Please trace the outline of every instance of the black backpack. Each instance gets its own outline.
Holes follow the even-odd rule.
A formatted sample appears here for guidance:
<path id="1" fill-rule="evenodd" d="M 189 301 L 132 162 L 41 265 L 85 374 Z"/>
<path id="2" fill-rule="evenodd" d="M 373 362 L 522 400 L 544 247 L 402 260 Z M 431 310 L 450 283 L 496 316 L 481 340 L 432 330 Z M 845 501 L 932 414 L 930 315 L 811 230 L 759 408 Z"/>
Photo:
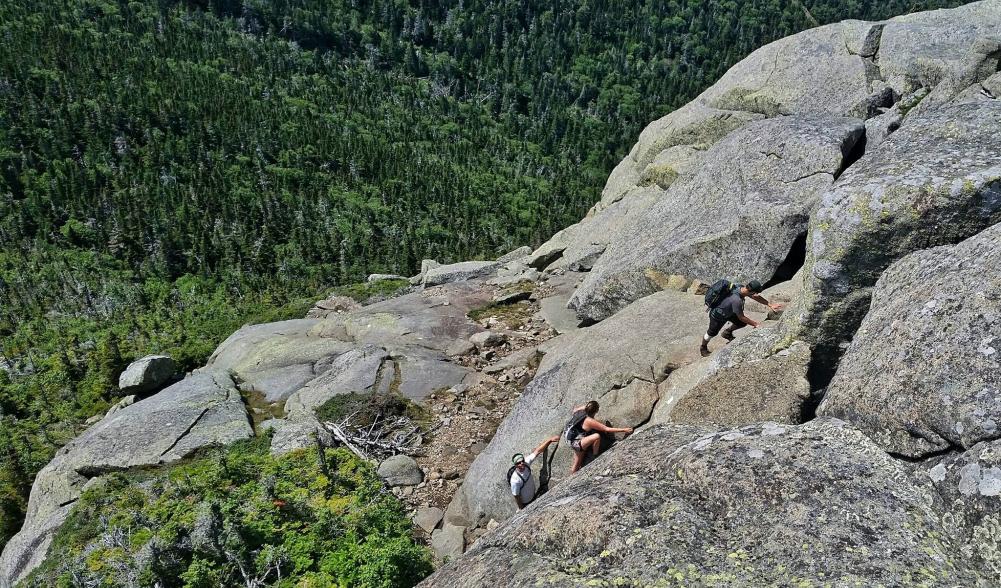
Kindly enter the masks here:
<path id="1" fill-rule="evenodd" d="M 511 477 L 516 472 L 517 466 L 513 465 L 509 467 L 505 481 L 505 487 L 509 489 L 511 484 Z M 527 479 L 522 478 L 524 482 L 527 482 Z"/>
<path id="2" fill-rule="evenodd" d="M 738 285 L 725 279 L 721 279 L 711 285 L 705 295 L 705 303 L 708 311 L 713 309 L 725 300 Z"/>
<path id="3" fill-rule="evenodd" d="M 582 426 L 587 417 L 587 413 L 582 410 L 573 414 L 565 427 L 563 436 L 566 441 L 571 442 L 582 436 L 584 431 Z"/>

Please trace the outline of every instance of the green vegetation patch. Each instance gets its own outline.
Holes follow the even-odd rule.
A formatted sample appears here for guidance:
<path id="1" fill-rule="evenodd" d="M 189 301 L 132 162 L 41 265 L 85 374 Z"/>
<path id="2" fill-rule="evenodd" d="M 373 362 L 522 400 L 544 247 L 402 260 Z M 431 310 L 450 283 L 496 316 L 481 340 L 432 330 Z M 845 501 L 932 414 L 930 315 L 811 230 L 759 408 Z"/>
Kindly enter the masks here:
<path id="1" fill-rule="evenodd" d="M 524 324 L 534 313 L 534 309 L 532 305 L 529 301 L 522 301 L 512 304 L 492 303 L 480 308 L 471 310 L 468 315 L 472 320 L 479 321 L 490 317 L 494 317 L 498 320 L 505 324 L 507 328 L 514 329 Z"/>
<path id="2" fill-rule="evenodd" d="M 28 587 L 117 586 L 210 587 L 244 585 L 284 587 L 357 586 L 386 588 L 413 586 L 432 571 L 430 552 L 413 541 L 410 523 L 400 502 L 387 492 L 372 467 L 343 449 L 325 449 L 322 460 L 317 450 L 301 450 L 276 458 L 269 454 L 269 438 L 261 437 L 201 454 L 197 458 L 165 468 L 112 473 L 85 492 L 53 542 L 45 562 L 24 582 Z"/>
<path id="3" fill-rule="evenodd" d="M 424 428 L 431 422 L 431 416 L 427 409 L 411 401 L 395 391 L 385 393 L 350 393 L 335 396 L 322 405 L 316 412 L 317 417 L 322 421 L 338 422 L 349 416 L 353 425 L 362 427 L 372 425 L 377 418 L 385 420 L 401 416 L 405 416 Z"/>
<path id="4" fill-rule="evenodd" d="M 339 296 L 345 296 L 351 298 L 360 303 L 365 304 L 372 303 L 393 297 L 399 294 L 410 286 L 409 281 L 405 279 L 397 280 L 382 280 L 371 283 L 367 282 L 348 284 L 334 288 L 333 293 Z"/>

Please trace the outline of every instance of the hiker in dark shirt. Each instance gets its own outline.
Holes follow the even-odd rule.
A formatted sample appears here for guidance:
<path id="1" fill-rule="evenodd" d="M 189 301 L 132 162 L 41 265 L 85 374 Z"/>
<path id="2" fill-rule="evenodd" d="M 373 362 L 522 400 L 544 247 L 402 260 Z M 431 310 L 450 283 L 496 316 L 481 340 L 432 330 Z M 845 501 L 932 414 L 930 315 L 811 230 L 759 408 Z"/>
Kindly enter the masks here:
<path id="1" fill-rule="evenodd" d="M 775 311 L 782 309 L 782 304 L 771 304 L 763 297 L 759 295 L 763 288 L 759 281 L 753 280 L 746 285 L 735 288 L 724 300 L 710 310 L 708 331 L 703 337 L 700 347 L 700 352 L 703 357 L 710 355 L 708 344 L 711 338 L 719 334 L 729 342 L 735 338 L 734 331 L 749 325 L 756 328 L 761 324 L 744 315 L 744 300 L 747 296 Z M 732 323 L 727 328 L 723 329 L 727 322 Z"/>
<path id="2" fill-rule="evenodd" d="M 592 400 L 583 405 L 575 407 L 570 420 L 565 427 L 564 436 L 569 443 L 574 452 L 574 458 L 570 473 L 574 473 L 583 465 L 586 454 L 590 451 L 595 458 L 600 451 L 602 434 L 624 433 L 628 435 L 633 432 L 633 428 L 615 428 L 607 426 L 594 418 L 599 408 L 599 402 Z"/>

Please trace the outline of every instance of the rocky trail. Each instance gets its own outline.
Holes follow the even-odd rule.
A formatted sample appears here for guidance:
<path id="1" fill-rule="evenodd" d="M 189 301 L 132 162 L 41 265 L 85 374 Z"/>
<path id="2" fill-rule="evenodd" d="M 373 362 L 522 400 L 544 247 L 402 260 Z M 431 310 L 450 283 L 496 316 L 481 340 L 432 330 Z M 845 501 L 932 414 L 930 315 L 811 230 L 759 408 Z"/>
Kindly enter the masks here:
<path id="1" fill-rule="evenodd" d="M 985 0 L 954 9 L 914 14 L 877 23 L 849 21 L 812 29 L 765 46 L 736 65 L 693 102 L 650 124 L 609 178 L 601 199 L 584 218 L 534 250 L 524 247 L 498 259 L 442 265 L 428 260 L 401 295 L 362 306 L 340 299 L 321 300 L 305 319 L 244 327 L 219 346 L 206 367 L 156 393 L 118 407 L 64 448 L 34 482 L 26 525 L 0 556 L 0 587 L 11 586 L 42 561 L 54 534 L 89 481 L 116 469 L 169 463 L 197 450 L 270 431 L 273 454 L 337 440 L 323 422 L 331 409 L 353 397 L 403 397 L 422 409 L 428 433 L 415 455 L 388 458 L 379 466 L 389 488 L 413 509 L 415 532 L 429 540 L 442 565 L 423 585 L 450 586 L 511 586 L 1001 586 L 1001 338 L 1001 83 L 1001 0 Z M 546 493 L 519 512 L 503 479 L 513 453 L 525 453 L 562 429 L 571 408 L 593 398 L 601 404 L 598 418 L 638 430 L 570 477 L 571 452 L 563 443 L 545 455 Z M 746 311 L 763 326 L 743 329 L 729 346 L 716 337 L 704 359 L 697 349 L 707 321 L 701 292 L 724 275 L 736 281 L 762 280 L 767 300 L 786 304 L 781 314 L 749 301 Z"/>

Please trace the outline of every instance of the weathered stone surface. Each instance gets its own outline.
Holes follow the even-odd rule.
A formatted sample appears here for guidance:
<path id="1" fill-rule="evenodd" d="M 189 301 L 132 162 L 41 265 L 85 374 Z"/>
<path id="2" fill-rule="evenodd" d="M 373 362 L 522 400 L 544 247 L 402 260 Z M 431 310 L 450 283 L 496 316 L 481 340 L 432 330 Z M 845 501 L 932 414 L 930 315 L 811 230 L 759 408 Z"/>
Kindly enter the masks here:
<path id="1" fill-rule="evenodd" d="M 174 376 L 176 369 L 176 364 L 171 357 L 164 355 L 148 355 L 133 362 L 120 374 L 118 386 L 120 395 L 125 396 L 133 394 L 139 394 L 154 391 L 170 381 Z"/>
<path id="2" fill-rule="evenodd" d="M 698 98 L 716 108 L 757 113 L 768 116 L 805 113 L 865 117 L 869 108 L 871 74 L 864 58 L 850 49 L 851 44 L 861 49 L 870 34 L 871 24 L 859 21 L 847 21 L 808 30 L 776 41 L 757 50 L 733 67 L 715 84 Z"/>
<path id="3" fill-rule="evenodd" d="M 610 421 L 616 426 L 639 426 L 650 414 L 649 388 L 638 383 L 629 387 L 634 380 L 657 382 L 663 365 L 680 366 L 698 358 L 698 341 L 706 326 L 703 299 L 684 293 L 665 291 L 640 300 L 607 321 L 562 336 L 559 344 L 548 347 L 534 379 L 525 390 L 516 406 L 502 423 L 487 448 L 476 457 L 445 518 L 470 526 L 490 519 L 505 520 L 516 511 L 509 490 L 497 482 L 497 471 L 506 471 L 512 454 L 536 446 L 543 438 L 560 433 L 573 407 L 592 399 L 602 402 L 597 418 Z M 572 458 L 572 451 L 562 443 L 552 458 L 551 485 L 567 476 Z M 645 401 L 625 398 L 630 392 L 643 393 Z M 618 398 L 601 401 L 604 396 L 614 389 Z"/>
<path id="4" fill-rule="evenodd" d="M 122 398 L 114 405 L 112 406 L 104 416 L 109 416 L 135 403 L 138 398 L 134 395 L 130 395 Z"/>
<path id="5" fill-rule="evenodd" d="M 461 526 L 457 526 L 446 522 L 441 529 L 435 530 L 432 535 L 432 548 L 435 554 L 439 559 L 446 560 L 450 560 L 458 558 L 463 552 L 465 545 L 464 536 L 465 528 Z"/>
<path id="6" fill-rule="evenodd" d="M 924 468 L 925 473 L 934 484 L 942 500 L 944 512 L 943 520 L 951 535 L 959 539 L 959 549 L 964 557 L 980 563 L 979 567 L 993 585 L 1001 585 L 1001 440 L 987 443 L 979 443 L 966 452 L 950 454 L 933 466 L 929 465 Z"/>
<path id="7" fill-rule="evenodd" d="M 313 364 L 305 363 L 256 371 L 246 372 L 241 375 L 243 379 L 239 384 L 242 391 L 247 392 L 256 392 L 262 394 L 268 403 L 279 402 L 286 399 L 293 393 L 298 390 L 308 382 L 316 377 Z"/>
<path id="8" fill-rule="evenodd" d="M 393 456 L 385 460 L 379 465 L 378 474 L 391 486 L 413 486 L 421 483 L 424 479 L 424 473 L 413 458 L 402 454 Z"/>
<path id="9" fill-rule="evenodd" d="M 865 129 L 860 120 L 826 117 L 786 117 L 751 123 L 732 133 L 707 151 L 694 175 L 677 180 L 662 198 L 612 236 L 610 245 L 568 303 L 583 320 L 598 321 L 662 287 L 650 275 L 685 275 L 710 284 L 724 275 L 738 281 L 770 279 L 788 255 L 795 239 L 806 231 L 810 210 L 823 190 L 829 186 Z"/>
<path id="10" fill-rule="evenodd" d="M 556 332 L 562 334 L 578 330 L 580 321 L 574 312 L 566 307 L 569 300 L 569 295 L 564 296 L 555 296 L 544 298 L 540 303 L 540 314 L 544 319 Z"/>
<path id="11" fill-rule="evenodd" d="M 916 458 L 951 447 L 970 448 L 977 443 L 1001 438 L 1001 372 L 998 361 L 1001 345 L 1001 225 L 996 225 L 961 243 L 917 252 L 889 266 L 875 286 L 870 309 L 838 367 L 819 412 L 855 423 L 888 451 Z"/>
<path id="12" fill-rule="evenodd" d="M 1001 17 L 1001 7 L 996 0 L 969 3 L 956 9 L 928 11 L 900 16 L 887 21 L 882 30 L 878 47 L 878 61 L 880 76 L 901 93 L 913 91 L 917 86 L 934 87 L 949 73 L 961 69 L 971 47 L 980 39 L 997 35 Z"/>
<path id="13" fill-rule="evenodd" d="M 583 219 L 578 223 L 559 231 L 549 240 L 533 252 L 528 259 L 531 266 L 552 273 L 562 270 L 577 271 L 589 271 L 605 250 L 611 238 L 625 227 L 631 218 L 640 215 L 664 193 L 658 186 L 638 187 L 625 198 L 615 202 L 598 212 Z"/>
<path id="14" fill-rule="evenodd" d="M 401 350 L 393 349 L 393 356 L 399 376 L 397 391 L 408 399 L 418 402 L 423 401 L 430 393 L 456 385 L 462 382 L 472 371 L 459 365 L 447 361 L 442 354 L 413 347 Z"/>
<path id="15" fill-rule="evenodd" d="M 1001 55 L 1001 40 L 994 38 L 978 38 L 971 46 L 961 62 L 946 72 L 944 77 L 925 98 L 910 111 L 908 115 L 914 115 L 925 112 L 952 101 L 964 91 L 971 88 L 980 88 L 980 83 L 998 72 Z"/>
<path id="16" fill-rule="evenodd" d="M 384 364 L 389 358 L 389 353 L 381 347 L 369 345 L 345 353 L 337 357 L 323 375 L 310 381 L 303 387 L 289 397 L 286 403 L 286 411 L 291 416 L 311 414 L 333 397 L 342 394 L 371 392 L 379 381 Z"/>
<path id="17" fill-rule="evenodd" d="M 881 585 L 990 586 L 990 581 L 975 563 L 964 557 L 930 505 L 935 501 L 929 483 L 916 483 L 900 463 L 890 458 L 861 433 L 836 420 L 823 419 L 795 427 L 769 423 L 701 436 L 699 427 L 661 424 L 634 436 L 576 475 L 571 483 L 561 484 L 473 546 L 465 555 L 443 567 L 421 585 L 430 588 L 496 586 L 498 570 L 504 570 L 505 586 L 535 586 L 543 578 L 549 587 L 594 584 L 657 585 L 667 579 L 692 586 Z"/>
<path id="18" fill-rule="evenodd" d="M 208 363 L 208 367 L 230 371 L 242 380 L 250 379 L 250 375 L 280 368 L 313 363 L 327 356 L 342 354 L 354 346 L 350 341 L 329 337 L 310 336 L 310 331 L 320 324 L 319 320 L 301 319 L 264 324 L 244 326 L 229 337 L 215 350 Z"/>
<path id="19" fill-rule="evenodd" d="M 435 287 L 393 298 L 364 308 L 358 311 L 329 318 L 313 328 L 309 334 L 324 337 L 338 337 L 350 339 L 356 344 L 397 345 L 416 345 L 443 351 L 456 340 L 466 338 L 483 329 L 466 316 L 471 310 L 485 306 L 492 301 L 493 289 L 477 282 L 458 282 Z"/>
<path id="20" fill-rule="evenodd" d="M 867 310 L 872 287 L 882 272 L 894 261 L 915 250 L 959 241 L 1001 221 L 1001 135 L 994 131 L 1001 126 L 1001 103 L 994 101 L 973 104 L 947 105 L 920 116 L 912 117 L 880 147 L 848 169 L 825 195 L 811 222 L 804 279 L 804 296 L 784 317 L 786 325 L 797 336 L 826 349 L 834 349 L 851 338 Z"/>
<path id="21" fill-rule="evenodd" d="M 644 168 L 637 185 L 644 186 L 655 184 L 660 188 L 666 190 L 679 176 L 684 175 L 695 169 L 704 152 L 705 147 L 701 145 L 697 148 L 691 145 L 679 145 L 666 149 L 656 156 L 653 161 Z"/>
<path id="22" fill-rule="evenodd" d="M 317 418 L 311 413 L 298 412 L 281 419 L 273 419 L 263 422 L 259 426 L 262 430 L 273 429 L 270 450 L 272 455 L 279 456 L 296 450 L 316 447 L 318 438 L 325 447 L 331 447 L 336 445 L 336 440 L 330 432 L 324 428 Z"/>
<path id="23" fill-rule="evenodd" d="M 307 314 L 306 319 L 316 319 L 325 318 L 330 315 L 359 309 L 362 305 L 350 297 L 335 295 L 323 300 L 317 301 L 312 308 Z"/>
<path id="24" fill-rule="evenodd" d="M 194 374 L 155 395 L 114 412 L 62 448 L 51 462 L 38 474 L 32 488 L 26 520 L 19 534 L 8 543 L 0 557 L 0 584 L 7 586 L 20 579 L 40 563 L 53 535 L 68 513 L 71 504 L 78 499 L 87 480 L 105 473 L 132 467 L 168 463 L 185 457 L 202 447 L 228 444 L 253 435 L 246 410 L 233 382 L 224 372 L 209 370 Z"/>
<path id="25" fill-rule="evenodd" d="M 537 346 L 530 346 L 515 351 L 496 362 L 490 365 L 485 367 L 482 371 L 487 374 L 492 374 L 515 368 L 535 365 L 540 357 L 540 353 Z"/>
<path id="26" fill-rule="evenodd" d="M 442 509 L 435 507 L 421 507 L 415 512 L 413 519 L 415 524 L 427 533 L 431 533 L 442 519 L 444 512 Z"/>
<path id="27" fill-rule="evenodd" d="M 899 128 L 902 123 L 904 116 L 895 105 L 894 107 L 883 112 L 865 121 L 866 133 L 866 149 L 870 151 L 876 148 L 888 137 Z"/>
<path id="28" fill-rule="evenodd" d="M 521 246 L 497 258 L 496 263 L 505 264 L 520 260 L 531 254 L 532 248 L 528 246 Z"/>
<path id="29" fill-rule="evenodd" d="M 429 287 L 454 282 L 464 281 L 479 278 L 487 277 L 500 267 L 499 262 L 489 261 L 468 261 L 441 266 L 428 270 L 424 275 L 423 285 Z"/>
<path id="30" fill-rule="evenodd" d="M 786 349 L 775 350 L 777 339 L 775 331 L 760 329 L 719 352 L 713 363 L 712 372 L 674 403 L 665 402 L 665 411 L 670 407 L 668 421 L 677 423 L 707 424 L 731 427 L 766 421 L 795 424 L 802 422 L 804 405 L 810 397 L 810 385 L 806 376 L 811 355 L 809 345 L 797 341 Z"/>

